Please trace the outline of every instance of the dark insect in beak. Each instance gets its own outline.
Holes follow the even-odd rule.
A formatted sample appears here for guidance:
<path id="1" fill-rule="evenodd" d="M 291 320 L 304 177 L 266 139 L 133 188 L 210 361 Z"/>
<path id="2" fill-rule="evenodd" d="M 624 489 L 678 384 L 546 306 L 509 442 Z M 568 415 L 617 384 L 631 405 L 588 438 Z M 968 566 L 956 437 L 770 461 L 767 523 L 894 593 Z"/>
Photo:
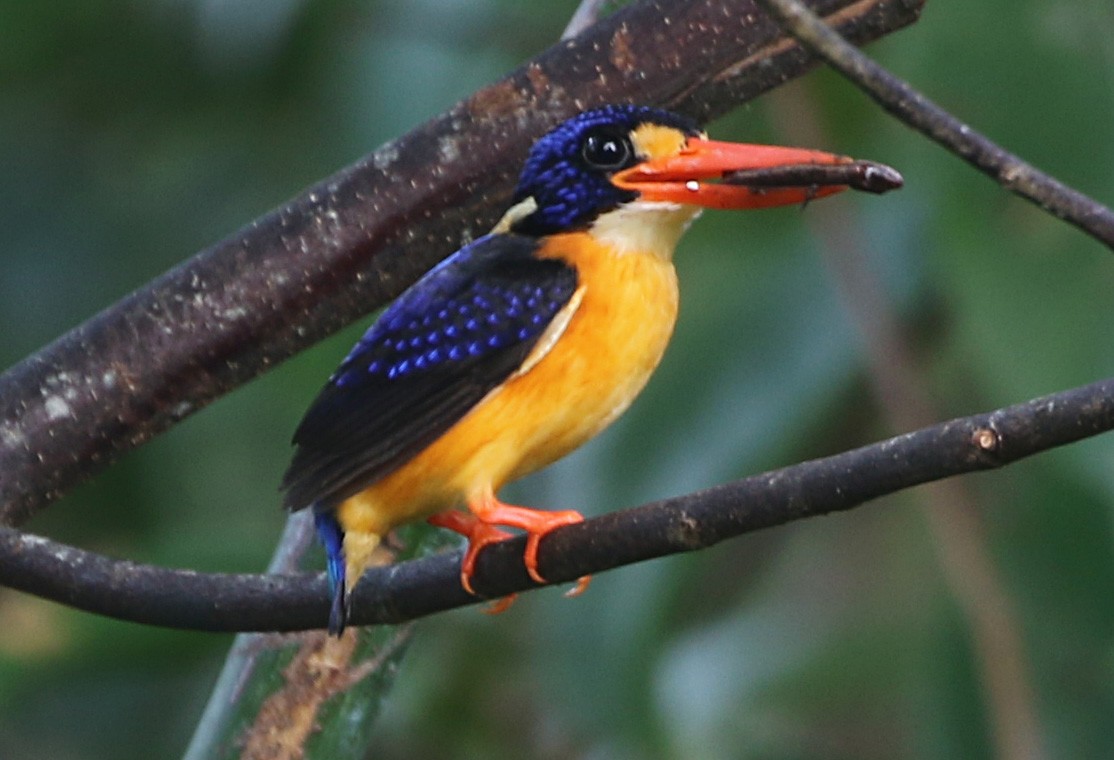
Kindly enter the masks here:
<path id="1" fill-rule="evenodd" d="M 724 174 L 721 181 L 725 184 L 761 188 L 794 187 L 816 187 L 842 185 L 858 190 L 878 194 L 903 187 L 903 176 L 892 167 L 871 161 L 856 160 L 840 164 L 819 164 L 809 163 L 730 171 Z"/>

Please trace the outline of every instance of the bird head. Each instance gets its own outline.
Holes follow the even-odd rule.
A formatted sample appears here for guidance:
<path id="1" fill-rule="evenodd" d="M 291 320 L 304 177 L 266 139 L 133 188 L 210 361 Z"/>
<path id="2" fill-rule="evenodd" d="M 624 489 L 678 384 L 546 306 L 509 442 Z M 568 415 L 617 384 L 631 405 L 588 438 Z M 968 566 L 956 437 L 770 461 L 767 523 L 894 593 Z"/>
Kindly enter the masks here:
<path id="1" fill-rule="evenodd" d="M 535 143 L 522 171 L 512 207 L 498 229 L 533 235 L 544 235 L 602 226 L 613 227 L 620 216 L 626 232 L 644 225 L 657 226 L 663 221 L 679 235 L 701 208 L 737 209 L 770 207 L 798 203 L 847 189 L 846 183 L 814 173 L 806 178 L 801 167 L 847 164 L 851 159 L 820 151 L 711 141 L 693 120 L 667 111 L 639 106 L 615 105 L 588 111 L 563 122 Z M 760 185 L 725 181 L 738 172 L 766 172 Z M 778 168 L 786 168 L 784 183 L 777 180 Z"/>

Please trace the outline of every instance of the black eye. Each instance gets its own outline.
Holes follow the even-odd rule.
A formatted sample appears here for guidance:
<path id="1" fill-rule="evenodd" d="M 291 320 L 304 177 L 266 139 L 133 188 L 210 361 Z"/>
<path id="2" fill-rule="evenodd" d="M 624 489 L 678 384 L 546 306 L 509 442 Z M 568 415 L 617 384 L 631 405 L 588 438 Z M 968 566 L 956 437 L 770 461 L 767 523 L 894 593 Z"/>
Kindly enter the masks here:
<path id="1" fill-rule="evenodd" d="M 613 133 L 597 132 L 586 135 L 582 145 L 582 157 L 591 168 L 610 170 L 621 168 L 627 163 L 633 152 L 632 146 L 628 138 Z"/>

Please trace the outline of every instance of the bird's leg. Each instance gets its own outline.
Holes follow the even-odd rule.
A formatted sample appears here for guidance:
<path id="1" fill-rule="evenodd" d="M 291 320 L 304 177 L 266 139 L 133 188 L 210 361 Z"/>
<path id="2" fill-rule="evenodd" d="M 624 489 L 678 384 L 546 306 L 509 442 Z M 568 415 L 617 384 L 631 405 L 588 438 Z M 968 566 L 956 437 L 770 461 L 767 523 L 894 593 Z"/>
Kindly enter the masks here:
<path id="1" fill-rule="evenodd" d="M 461 582 L 466 591 L 475 595 L 471 580 L 479 552 L 486 546 L 513 537 L 510 533 L 497 527 L 501 525 L 521 529 L 527 533 L 527 546 L 523 559 L 530 577 L 538 583 L 548 583 L 537 570 L 537 556 L 540 539 L 554 529 L 584 521 L 580 512 L 570 510 L 554 512 L 546 512 L 503 503 L 490 491 L 468 502 L 469 512 L 452 510 L 432 515 L 427 521 L 432 525 L 448 529 L 466 537 L 470 541 L 461 567 Z M 591 576 L 583 576 L 566 596 L 575 596 L 587 589 Z M 497 613 L 506 610 L 514 600 L 515 594 L 498 601 L 488 612 Z"/>
<path id="2" fill-rule="evenodd" d="M 472 513 L 455 510 L 450 510 L 430 516 L 426 521 L 432 525 L 450 530 L 467 538 L 469 543 L 461 568 L 461 584 L 468 593 L 476 595 L 471 580 L 479 551 L 488 545 L 513 537 L 510 533 L 480 520 Z"/>
<path id="3" fill-rule="evenodd" d="M 461 584 L 468 593 L 476 595 L 471 579 L 479 551 L 487 545 L 513 537 L 511 534 L 496 527 L 482 522 L 473 513 L 454 510 L 450 510 L 432 516 L 427 519 L 428 523 L 437 527 L 445 528 L 466 537 L 469 543 L 461 568 Z M 489 614 L 498 614 L 507 610 L 516 599 L 517 594 L 511 594 L 492 603 L 485 611 Z"/>
<path id="4" fill-rule="evenodd" d="M 469 501 L 468 506 L 479 522 L 491 525 L 501 525 L 521 529 L 527 533 L 527 544 L 523 561 L 531 578 L 540 584 L 548 583 L 537 569 L 538 551 L 541 538 L 555 529 L 584 521 L 583 516 L 578 511 L 568 510 L 548 512 L 507 504 L 499 501 L 492 491 L 488 490 L 479 497 Z M 584 576 L 578 580 L 577 585 L 566 595 L 574 596 L 583 592 L 589 586 L 590 576 Z"/>

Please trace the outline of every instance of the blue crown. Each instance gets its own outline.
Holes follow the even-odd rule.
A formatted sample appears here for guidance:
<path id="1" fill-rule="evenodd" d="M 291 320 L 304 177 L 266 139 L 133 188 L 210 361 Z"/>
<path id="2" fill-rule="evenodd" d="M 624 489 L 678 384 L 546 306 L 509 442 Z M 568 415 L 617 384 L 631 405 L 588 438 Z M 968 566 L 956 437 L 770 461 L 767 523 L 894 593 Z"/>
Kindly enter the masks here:
<path id="1" fill-rule="evenodd" d="M 532 148 L 522 171 L 514 198 L 515 203 L 531 197 L 537 202 L 537 210 L 514 225 L 515 232 L 542 235 L 584 227 L 601 214 L 637 197 L 635 192 L 618 188 L 610 182 L 610 175 L 617 170 L 638 162 L 632 153 L 625 165 L 602 168 L 585 159 L 585 146 L 588 139 L 604 137 L 624 141 L 629 147 L 629 135 L 638 126 L 649 123 L 672 127 L 692 136 L 700 132 L 699 126 L 692 120 L 664 110 L 635 105 L 610 105 L 582 113 L 563 122 L 538 140 Z"/>

